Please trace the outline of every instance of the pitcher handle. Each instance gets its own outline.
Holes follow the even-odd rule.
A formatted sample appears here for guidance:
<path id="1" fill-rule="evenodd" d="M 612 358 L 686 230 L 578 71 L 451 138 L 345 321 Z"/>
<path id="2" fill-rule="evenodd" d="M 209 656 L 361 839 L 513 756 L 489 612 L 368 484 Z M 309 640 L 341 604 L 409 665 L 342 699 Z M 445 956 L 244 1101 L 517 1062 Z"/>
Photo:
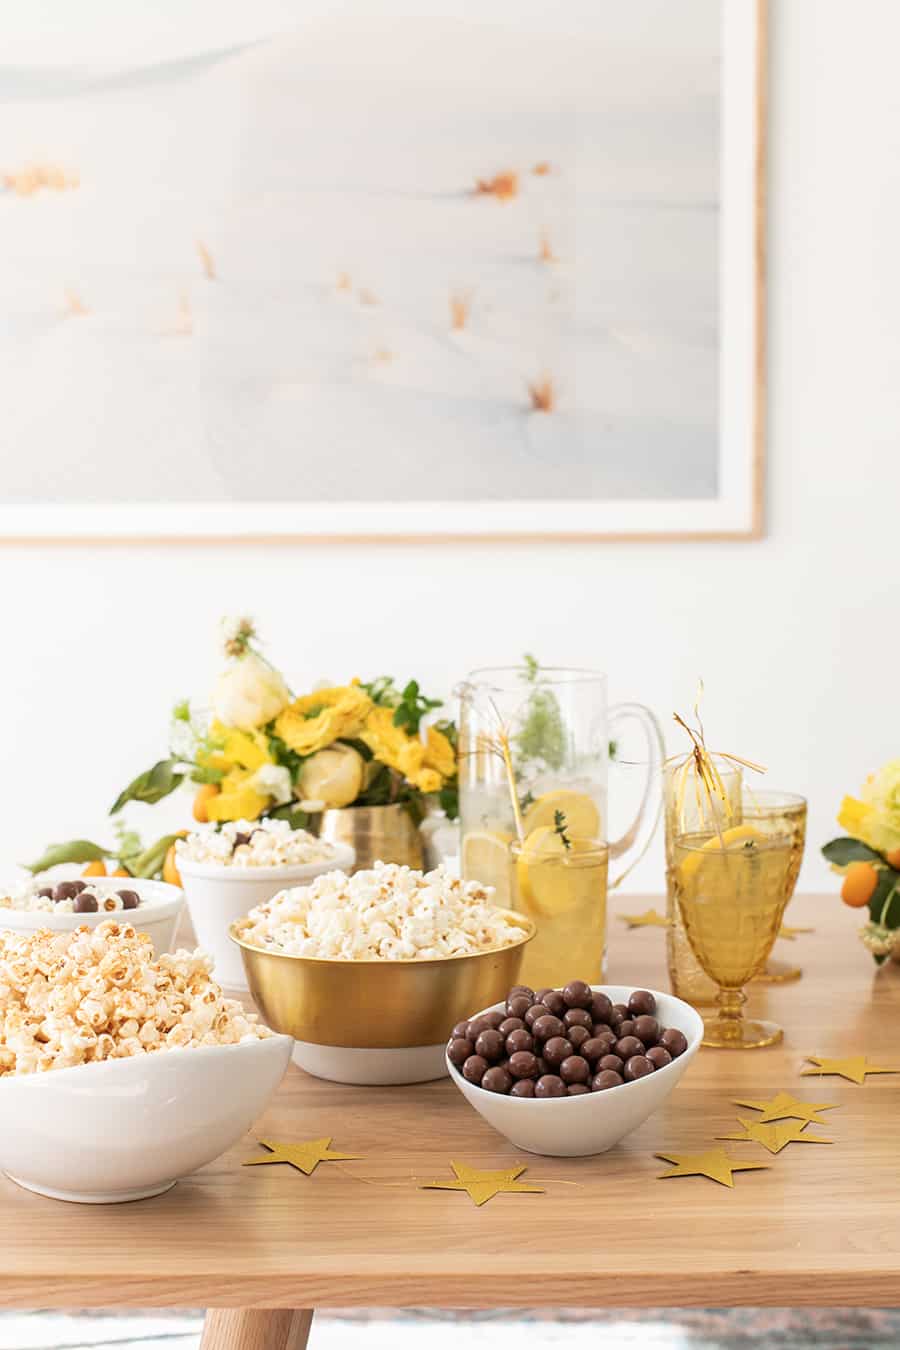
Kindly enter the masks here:
<path id="1" fill-rule="evenodd" d="M 642 798 L 635 817 L 626 831 L 616 840 L 609 843 L 610 858 L 619 858 L 635 849 L 634 855 L 621 873 L 609 882 L 609 889 L 618 887 L 645 855 L 653 839 L 661 817 L 663 801 L 662 780 L 662 767 L 665 757 L 665 748 L 661 728 L 654 714 L 644 705 L 636 703 L 620 703 L 609 710 L 609 725 L 612 733 L 616 724 L 630 719 L 638 722 L 644 731 L 647 753 L 647 771 Z"/>

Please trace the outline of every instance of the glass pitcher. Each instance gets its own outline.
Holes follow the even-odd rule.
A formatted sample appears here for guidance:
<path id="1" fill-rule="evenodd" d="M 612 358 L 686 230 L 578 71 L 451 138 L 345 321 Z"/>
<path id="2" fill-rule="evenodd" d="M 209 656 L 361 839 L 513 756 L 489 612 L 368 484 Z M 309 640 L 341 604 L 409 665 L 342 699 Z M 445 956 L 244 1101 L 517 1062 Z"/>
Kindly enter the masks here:
<path id="1" fill-rule="evenodd" d="M 607 705 L 607 676 L 595 671 L 530 666 L 474 670 L 459 687 L 459 775 L 461 866 L 463 876 L 495 887 L 495 904 L 516 909 L 534 918 L 538 933 L 526 949 L 521 979 L 534 988 L 559 985 L 577 977 L 596 983 L 605 978 L 608 889 L 616 886 L 646 850 L 660 816 L 660 770 L 664 757 L 662 734 L 653 714 L 641 704 Z M 607 783 L 611 741 L 626 719 L 640 724 L 647 750 L 639 758 L 646 771 L 637 814 L 623 835 L 610 841 Z M 608 878 L 609 859 L 618 860 L 622 867 L 614 879 Z"/>

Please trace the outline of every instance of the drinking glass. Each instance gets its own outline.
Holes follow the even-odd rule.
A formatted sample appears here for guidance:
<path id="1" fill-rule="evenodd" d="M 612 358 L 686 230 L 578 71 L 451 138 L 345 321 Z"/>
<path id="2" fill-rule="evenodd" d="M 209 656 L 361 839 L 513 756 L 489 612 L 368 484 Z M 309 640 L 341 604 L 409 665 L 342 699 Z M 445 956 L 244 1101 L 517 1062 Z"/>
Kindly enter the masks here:
<path id="1" fill-rule="evenodd" d="M 705 972 L 691 949 L 676 899 L 674 879 L 674 850 L 676 837 L 687 834 L 719 834 L 741 822 L 742 800 L 742 772 L 739 766 L 713 753 L 709 758 L 722 792 L 710 789 L 699 775 L 693 758 L 682 755 L 667 760 L 663 769 L 668 926 L 666 933 L 668 967 L 671 989 L 675 995 L 696 1006 L 715 1004 L 718 987 Z"/>
<path id="2" fill-rule="evenodd" d="M 636 703 L 608 707 L 606 677 L 598 671 L 528 666 L 475 670 L 459 685 L 459 775 L 462 877 L 495 887 L 495 904 L 521 910 L 535 918 L 538 932 L 526 949 L 521 979 L 534 987 L 553 985 L 576 976 L 599 983 L 605 976 L 607 886 L 613 887 L 646 848 L 659 820 L 661 800 L 659 772 L 663 757 L 662 735 L 652 713 Z M 636 816 L 622 837 L 610 839 L 607 784 L 610 743 L 627 719 L 639 723 L 645 746 L 635 758 L 640 761 L 641 793 Z M 623 868 L 614 880 L 608 877 L 608 863 L 615 858 Z"/>
<path id="3" fill-rule="evenodd" d="M 788 899 L 792 898 L 804 855 L 807 821 L 807 800 L 800 795 L 772 790 L 757 790 L 744 787 L 742 805 L 743 819 L 765 835 L 788 835 L 792 843 L 791 867 Z M 769 958 L 762 970 L 754 977 L 758 982 L 781 983 L 799 979 L 802 975 L 802 969 L 784 961 Z"/>
<path id="4" fill-rule="evenodd" d="M 774 1044 L 782 1039 L 782 1029 L 773 1022 L 744 1018 L 742 1009 L 746 999 L 743 986 L 762 968 L 773 946 L 789 896 L 793 851 L 792 838 L 787 835 L 771 835 L 761 839 L 751 827 L 744 827 L 727 840 L 722 834 L 689 834 L 676 836 L 673 849 L 674 860 L 673 873 L 675 893 L 689 943 L 707 975 L 718 985 L 718 1016 L 705 1022 L 704 1045 L 720 1048 L 751 1048 Z"/>

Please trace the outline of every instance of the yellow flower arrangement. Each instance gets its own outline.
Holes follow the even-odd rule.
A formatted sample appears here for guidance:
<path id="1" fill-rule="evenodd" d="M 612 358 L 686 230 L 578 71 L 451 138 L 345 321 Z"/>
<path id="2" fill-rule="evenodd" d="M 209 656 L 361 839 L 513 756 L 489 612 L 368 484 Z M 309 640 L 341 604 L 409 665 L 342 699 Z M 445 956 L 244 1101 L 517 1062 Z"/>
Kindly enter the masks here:
<path id="1" fill-rule="evenodd" d="M 846 836 L 830 841 L 821 850 L 833 868 L 843 876 L 841 899 L 852 908 L 868 909 L 869 921 L 860 932 L 861 940 L 880 964 L 889 954 L 900 958 L 900 759 L 894 759 L 866 779 L 859 797 L 845 796 L 838 815 L 838 822 L 846 832 Z"/>
<path id="2" fill-rule="evenodd" d="M 169 756 L 138 776 L 120 793 L 109 813 L 115 817 L 128 802 L 156 803 L 184 784 L 194 783 L 193 817 L 196 821 L 213 824 L 272 816 L 287 819 L 295 828 L 316 823 L 310 818 L 327 807 L 405 805 L 417 821 L 426 813 L 425 797 L 440 796 L 440 803 L 449 816 L 456 816 L 456 764 L 455 727 L 449 721 L 422 727 L 423 722 L 441 703 L 423 696 L 415 680 L 399 688 L 390 677 L 323 688 L 295 698 L 281 674 L 255 648 L 256 633 L 252 620 L 243 617 L 222 623 L 227 663 L 214 688 L 211 715 L 196 714 L 185 701 L 173 711 Z M 172 835 L 145 849 L 134 832 L 119 828 L 119 847 L 109 849 L 83 839 L 53 846 L 33 867 L 34 872 L 61 862 L 86 862 L 97 868 L 112 858 L 132 876 L 158 876 L 171 861 Z"/>

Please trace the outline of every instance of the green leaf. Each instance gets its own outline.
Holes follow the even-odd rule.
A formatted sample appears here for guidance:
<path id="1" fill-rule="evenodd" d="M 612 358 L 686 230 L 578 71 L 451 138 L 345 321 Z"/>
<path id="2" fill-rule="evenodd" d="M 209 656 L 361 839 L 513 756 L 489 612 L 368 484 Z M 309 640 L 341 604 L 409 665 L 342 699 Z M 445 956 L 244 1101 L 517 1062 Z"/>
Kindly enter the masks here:
<path id="1" fill-rule="evenodd" d="M 844 866 L 855 861 L 869 861 L 881 864 L 883 860 L 881 855 L 860 841 L 849 837 L 842 837 L 833 840 L 823 846 L 821 852 L 828 861 L 838 866 Z"/>
<path id="2" fill-rule="evenodd" d="M 291 775 L 292 782 L 296 783 L 303 763 L 310 756 L 304 756 L 291 749 L 280 737 L 269 731 L 268 736 L 270 750 L 277 764 L 288 769 Z"/>
<path id="3" fill-rule="evenodd" d="M 897 890 L 900 885 L 900 874 L 895 869 L 885 866 L 879 873 L 878 885 L 868 903 L 868 907 L 872 922 L 886 928 L 892 929 L 900 925 L 900 895 Z"/>
<path id="4" fill-rule="evenodd" d="M 133 876 L 146 879 L 158 876 L 161 872 L 168 850 L 181 835 L 177 834 L 170 834 L 162 837 L 136 857 L 129 858 L 127 865 Z"/>
<path id="5" fill-rule="evenodd" d="M 114 815 L 129 801 L 139 801 L 150 804 L 156 803 L 172 793 L 183 782 L 184 774 L 177 772 L 179 761 L 169 758 L 158 762 L 149 770 L 138 776 L 122 791 L 110 810 L 110 815 Z"/>
<path id="6" fill-rule="evenodd" d="M 292 804 L 286 804 L 266 813 L 268 817 L 288 821 L 292 830 L 308 828 L 311 817 L 310 813 Z"/>
<path id="7" fill-rule="evenodd" d="M 105 848 L 87 840 L 73 840 L 62 843 L 50 845 L 43 855 L 33 863 L 24 865 L 33 875 L 63 863 L 86 863 L 116 856 L 114 850 Z"/>
<path id="8" fill-rule="evenodd" d="M 171 716 L 173 721 L 178 721 L 190 723 L 190 707 L 189 700 L 185 699 L 178 702 L 173 708 Z"/>
<path id="9" fill-rule="evenodd" d="M 459 813 L 459 799 L 458 788 L 455 783 L 443 787 L 439 793 L 439 802 L 442 809 L 449 820 L 457 820 Z"/>
<path id="10" fill-rule="evenodd" d="M 200 784 L 219 784 L 225 776 L 225 771 L 220 769 L 209 766 L 197 765 L 191 770 L 190 777 L 191 781 Z"/>

